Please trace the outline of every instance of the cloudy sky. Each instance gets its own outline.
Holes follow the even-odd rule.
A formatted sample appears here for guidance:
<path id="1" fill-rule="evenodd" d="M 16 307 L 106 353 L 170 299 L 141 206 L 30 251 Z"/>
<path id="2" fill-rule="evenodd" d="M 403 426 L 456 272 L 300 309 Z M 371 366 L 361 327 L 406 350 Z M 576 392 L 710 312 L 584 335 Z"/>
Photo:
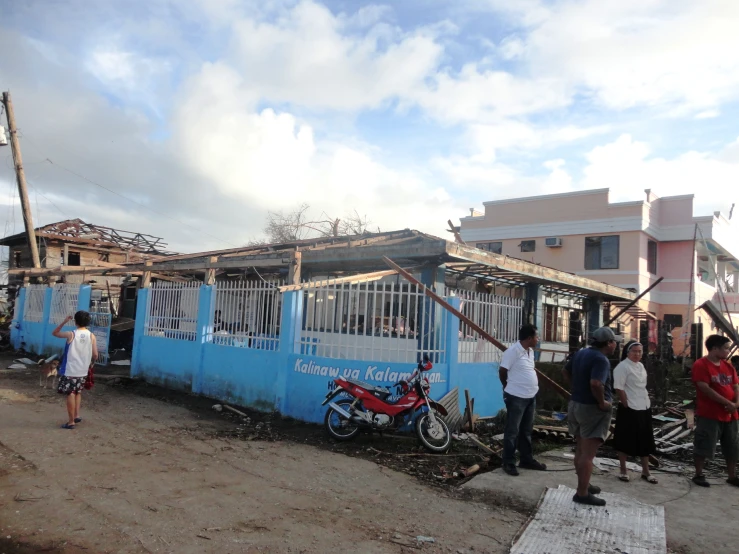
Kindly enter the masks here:
<path id="1" fill-rule="evenodd" d="M 38 225 L 75 216 L 96 223 L 165 237 L 173 249 L 183 251 L 239 245 L 260 236 L 267 213 L 307 202 L 316 216 L 340 217 L 356 208 L 383 230 L 411 227 L 445 236 L 446 219 L 456 220 L 487 200 L 610 186 L 612 200 L 639 200 L 647 187 L 662 195 L 696 193 L 696 212 L 727 211 L 739 194 L 739 3 L 731 0 L 454 0 L 400 0 L 379 4 L 350 0 L 57 0 L 0 0 L 0 88 L 13 94 L 34 214 Z M 8 147 L 0 150 L 0 212 L 7 234 L 23 230 Z"/>

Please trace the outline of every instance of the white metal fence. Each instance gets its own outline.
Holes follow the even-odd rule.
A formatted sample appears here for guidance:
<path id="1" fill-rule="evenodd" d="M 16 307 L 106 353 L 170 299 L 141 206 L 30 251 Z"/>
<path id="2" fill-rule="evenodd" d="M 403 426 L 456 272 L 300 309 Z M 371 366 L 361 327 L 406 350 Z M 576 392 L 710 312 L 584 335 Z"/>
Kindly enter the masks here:
<path id="1" fill-rule="evenodd" d="M 147 301 L 146 314 L 145 335 L 192 341 L 196 339 L 197 320 L 199 303 L 200 283 L 184 283 L 158 282 L 152 285 Z"/>
<path id="2" fill-rule="evenodd" d="M 40 323 L 43 319 L 45 292 L 49 288 L 45 285 L 27 285 L 26 290 L 25 303 L 24 307 L 23 320 L 29 322 L 35 322 Z"/>
<path id="3" fill-rule="evenodd" d="M 396 284 L 382 283 L 333 283 L 305 291 L 300 341 L 301 353 L 340 359 L 371 360 L 386 362 L 416 362 L 421 354 L 428 354 L 433 361 L 444 364 L 447 360 L 447 321 L 446 312 L 425 295 L 423 288 L 406 282 Z"/>
<path id="4" fill-rule="evenodd" d="M 98 353 L 97 365 L 107 365 L 109 360 L 109 343 L 110 329 L 112 321 L 112 316 L 107 309 L 100 311 L 90 311 L 91 318 L 90 329 L 96 338 Z"/>
<path id="5" fill-rule="evenodd" d="M 57 325 L 61 324 L 67 316 L 72 316 L 77 312 L 80 284 L 64 283 L 58 283 L 53 286 L 50 315 L 50 323 Z"/>
<path id="6" fill-rule="evenodd" d="M 523 299 L 499 296 L 485 293 L 477 293 L 459 290 L 448 290 L 446 295 L 455 295 L 461 299 L 461 306 L 460 311 L 478 325 L 489 334 L 504 344 L 508 345 L 518 340 L 518 333 L 523 320 Z M 499 362 L 502 354 L 498 348 L 484 339 L 466 323 L 460 321 L 458 362 L 463 363 L 492 362 Z"/>
<path id="7" fill-rule="evenodd" d="M 272 350 L 278 350 L 280 341 L 279 327 L 281 319 L 282 297 L 277 287 L 284 283 L 279 282 L 249 281 L 217 282 L 215 289 L 215 306 L 210 337 L 213 343 L 219 345 Z"/>

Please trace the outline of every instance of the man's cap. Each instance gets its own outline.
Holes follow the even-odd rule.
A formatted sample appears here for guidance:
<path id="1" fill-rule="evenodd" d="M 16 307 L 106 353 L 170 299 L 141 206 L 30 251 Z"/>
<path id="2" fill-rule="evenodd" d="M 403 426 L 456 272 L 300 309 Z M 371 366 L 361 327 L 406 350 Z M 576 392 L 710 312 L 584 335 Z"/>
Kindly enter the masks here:
<path id="1" fill-rule="evenodd" d="M 615 334 L 611 328 L 607 327 L 601 327 L 594 331 L 590 336 L 591 341 L 600 342 L 607 342 L 611 341 L 622 342 L 622 336 Z"/>

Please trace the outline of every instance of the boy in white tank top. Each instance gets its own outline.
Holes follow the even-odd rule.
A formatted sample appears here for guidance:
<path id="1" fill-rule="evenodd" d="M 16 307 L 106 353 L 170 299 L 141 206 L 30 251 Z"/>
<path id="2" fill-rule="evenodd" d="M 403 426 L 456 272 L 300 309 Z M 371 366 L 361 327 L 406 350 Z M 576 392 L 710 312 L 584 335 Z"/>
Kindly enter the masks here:
<path id="1" fill-rule="evenodd" d="M 66 343 L 62 361 L 58 370 L 60 377 L 58 388 L 58 393 L 67 395 L 66 402 L 68 417 L 68 422 L 61 426 L 65 429 L 74 429 L 76 424 L 82 421 L 79 415 L 81 400 L 81 392 L 85 384 L 89 369 L 98 358 L 98 354 L 95 336 L 87 329 L 91 319 L 89 312 L 79 310 L 74 316 L 75 324 L 77 328 L 73 331 L 62 332 L 62 327 L 74 318 L 68 316 L 52 333 L 54 337 L 66 339 Z"/>

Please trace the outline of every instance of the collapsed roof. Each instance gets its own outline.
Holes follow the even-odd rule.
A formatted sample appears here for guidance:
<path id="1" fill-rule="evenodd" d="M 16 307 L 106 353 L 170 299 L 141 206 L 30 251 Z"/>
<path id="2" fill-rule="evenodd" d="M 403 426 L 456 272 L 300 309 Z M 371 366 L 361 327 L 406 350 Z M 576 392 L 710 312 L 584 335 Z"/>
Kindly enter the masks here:
<path id="1" fill-rule="evenodd" d="M 36 236 L 40 239 L 56 240 L 69 243 L 75 243 L 104 248 L 115 248 L 139 253 L 165 256 L 173 253 L 166 250 L 167 245 L 162 238 L 140 233 L 121 230 L 87 223 L 79 219 L 70 219 L 46 225 L 35 229 Z M 27 244 L 27 234 L 23 232 L 0 240 L 0 245 L 12 247 Z"/>
<path id="2" fill-rule="evenodd" d="M 123 274 L 141 272 L 174 275 L 205 273 L 213 276 L 217 272 L 280 276 L 292 275 L 303 281 L 328 276 L 339 277 L 389 269 L 383 260 L 384 255 L 405 267 L 433 267 L 444 266 L 448 273 L 462 278 L 467 277 L 514 286 L 537 283 L 556 292 L 583 297 L 600 297 L 606 300 L 633 300 L 637 294 L 625 289 L 514 258 L 496 254 L 413 230 L 404 230 L 350 236 L 315 238 L 277 244 L 267 244 L 154 258 L 144 263 L 112 264 L 97 268 L 15 269 L 10 273 L 28 276 L 49 276 L 67 273 L 108 274 Z"/>

